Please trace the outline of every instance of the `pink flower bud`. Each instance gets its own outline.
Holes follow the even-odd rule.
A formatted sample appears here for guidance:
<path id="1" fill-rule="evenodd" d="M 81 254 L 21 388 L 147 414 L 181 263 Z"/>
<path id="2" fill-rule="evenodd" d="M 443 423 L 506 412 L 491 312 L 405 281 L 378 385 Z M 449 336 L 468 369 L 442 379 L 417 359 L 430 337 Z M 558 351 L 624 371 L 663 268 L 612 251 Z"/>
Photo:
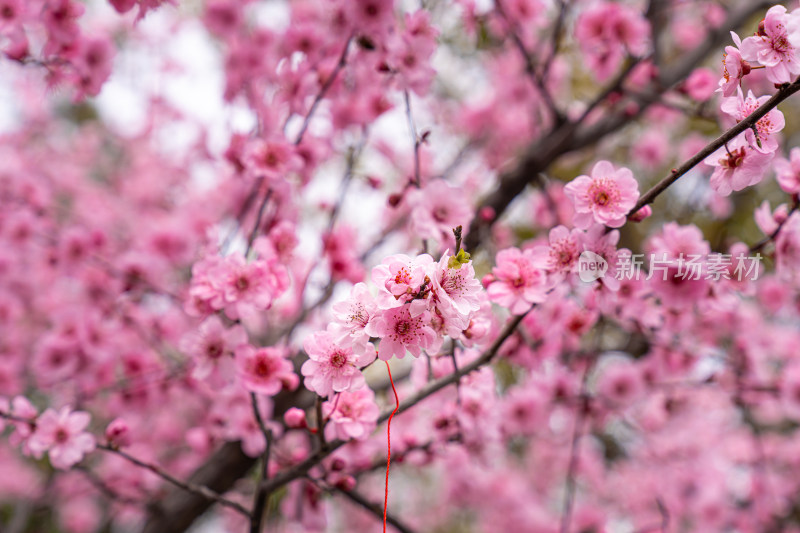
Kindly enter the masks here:
<path id="1" fill-rule="evenodd" d="M 128 425 L 123 419 L 117 418 L 108 425 L 105 432 L 105 436 L 109 444 L 120 447 L 131 445 L 131 438 Z"/>
<path id="2" fill-rule="evenodd" d="M 480 209 L 479 215 L 481 219 L 487 222 L 494 220 L 496 216 L 496 212 L 491 206 L 486 206 Z"/>
<path id="3" fill-rule="evenodd" d="M 640 222 L 652 215 L 652 209 L 650 205 L 645 205 L 637 211 L 629 216 L 629 220 L 633 222 Z"/>
<path id="4" fill-rule="evenodd" d="M 306 415 L 304 411 L 295 407 L 291 407 L 293 408 L 288 409 L 284 415 L 284 420 L 287 426 L 288 427 L 294 429 L 303 429 L 307 427 Z"/>

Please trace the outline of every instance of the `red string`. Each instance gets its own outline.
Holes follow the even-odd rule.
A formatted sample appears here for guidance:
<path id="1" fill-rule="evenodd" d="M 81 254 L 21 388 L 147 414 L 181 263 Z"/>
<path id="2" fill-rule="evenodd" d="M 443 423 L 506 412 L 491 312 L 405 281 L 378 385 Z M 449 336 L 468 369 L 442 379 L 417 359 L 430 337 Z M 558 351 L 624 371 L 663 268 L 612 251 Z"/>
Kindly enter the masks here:
<path id="1" fill-rule="evenodd" d="M 391 458 L 391 451 L 390 428 L 392 418 L 399 408 L 400 407 L 399 400 L 392 377 L 388 361 L 386 361 L 386 365 L 391 385 L 395 398 L 396 406 L 389 417 L 387 425 L 387 463 L 385 485 L 384 516 L 383 514 L 383 533 L 386 533 L 388 498 L 388 491 L 389 473 Z"/>

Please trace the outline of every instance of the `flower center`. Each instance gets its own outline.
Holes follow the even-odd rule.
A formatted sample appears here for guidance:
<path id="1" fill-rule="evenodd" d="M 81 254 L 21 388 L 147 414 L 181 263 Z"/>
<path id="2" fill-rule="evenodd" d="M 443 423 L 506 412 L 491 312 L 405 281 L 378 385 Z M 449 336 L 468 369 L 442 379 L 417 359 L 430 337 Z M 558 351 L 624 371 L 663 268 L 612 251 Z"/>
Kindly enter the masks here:
<path id="1" fill-rule="evenodd" d="M 236 281 L 235 285 L 238 290 L 241 291 L 247 290 L 250 284 L 250 283 L 246 276 L 239 276 Z"/>
<path id="2" fill-rule="evenodd" d="M 57 444 L 62 444 L 68 441 L 69 439 L 69 435 L 67 431 L 62 428 L 60 428 L 56 431 L 55 436 L 55 440 Z"/>
<path id="3" fill-rule="evenodd" d="M 411 330 L 411 326 L 408 321 L 401 321 L 396 324 L 395 329 L 395 333 L 402 336 L 407 334 Z"/>
<path id="4" fill-rule="evenodd" d="M 271 363 L 266 359 L 259 359 L 256 363 L 254 368 L 254 372 L 257 376 L 261 377 L 265 377 L 269 376 L 272 372 Z"/>
<path id="5" fill-rule="evenodd" d="M 222 355 L 223 351 L 223 347 L 221 343 L 217 342 L 211 342 L 207 347 L 207 354 L 209 358 L 213 359 L 217 359 Z"/>
<path id="6" fill-rule="evenodd" d="M 330 363 L 332 367 L 338 368 L 342 368 L 347 362 L 347 357 L 342 351 L 338 350 L 331 355 L 330 359 Z"/>
<path id="7" fill-rule="evenodd" d="M 745 151 L 744 146 L 733 151 L 728 153 L 727 157 L 724 157 L 719 160 L 721 166 L 727 169 L 733 169 L 737 168 L 742 165 L 745 157 Z"/>

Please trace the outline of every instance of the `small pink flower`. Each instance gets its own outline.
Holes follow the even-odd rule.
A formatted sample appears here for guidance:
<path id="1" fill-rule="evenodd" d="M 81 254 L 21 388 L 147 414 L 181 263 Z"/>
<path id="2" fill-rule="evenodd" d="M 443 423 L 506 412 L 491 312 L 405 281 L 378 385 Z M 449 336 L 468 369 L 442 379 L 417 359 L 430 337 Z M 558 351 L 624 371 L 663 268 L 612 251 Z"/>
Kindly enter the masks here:
<path id="1" fill-rule="evenodd" d="M 204 321 L 197 330 L 188 334 L 181 343 L 181 348 L 189 355 L 193 357 L 195 364 L 192 374 L 193 379 L 203 380 L 211 378 L 212 382 L 221 385 L 230 381 L 234 374 L 233 356 L 237 347 L 247 343 L 247 334 L 243 327 L 238 325 L 226 330 L 219 316 L 213 315 Z"/>
<path id="2" fill-rule="evenodd" d="M 339 438 L 345 440 L 355 439 L 360 440 L 366 439 L 376 427 L 379 414 L 379 409 L 374 399 L 374 392 L 368 388 L 352 392 L 342 392 L 334 399 L 325 402 L 322 407 L 324 417 L 328 418 L 329 422 L 325 429 L 325 436 L 329 439 Z"/>
<path id="3" fill-rule="evenodd" d="M 774 134 L 781 131 L 785 125 L 784 115 L 779 110 L 773 109 L 756 122 L 757 136 L 752 129 L 745 130 L 744 137 L 752 148 L 763 153 L 771 153 L 776 151 L 778 147 L 778 141 Z M 751 90 L 745 99 L 740 88 L 736 97 L 724 98 L 721 106 L 721 110 L 731 116 L 739 122 L 751 114 L 770 98 L 767 95 L 756 99 Z"/>
<path id="4" fill-rule="evenodd" d="M 742 57 L 748 61 L 757 61 L 766 68 L 766 75 L 768 80 L 776 84 L 791 83 L 793 75 L 800 74 L 800 58 L 797 47 L 799 38 L 796 31 L 787 32 L 787 25 L 791 19 L 795 19 L 792 30 L 796 29 L 796 16 L 789 16 L 785 6 L 777 5 L 768 10 L 765 18 L 759 26 L 759 32 L 754 36 L 746 38 L 740 47 Z"/>
<path id="5" fill-rule="evenodd" d="M 572 200 L 575 206 L 574 225 L 581 229 L 588 229 L 593 221 L 614 228 L 624 225 L 628 213 L 634 206 L 639 196 L 638 184 L 630 170 L 623 167 L 615 169 L 609 161 L 598 161 L 593 168 L 591 177 L 584 175 L 578 177 L 571 181 L 565 188 L 565 192 Z"/>
<path id="6" fill-rule="evenodd" d="M 555 273 L 566 274 L 575 271 L 580 254 L 583 250 L 582 244 L 583 240 L 581 231 L 576 229 L 570 230 L 563 226 L 557 226 L 549 231 L 549 246 L 537 246 L 533 250 L 538 266 Z"/>
<path id="7" fill-rule="evenodd" d="M 715 87 L 715 75 L 709 68 L 698 68 L 691 73 L 684 83 L 681 88 L 688 96 L 697 101 L 702 102 L 709 100 L 714 93 Z"/>
<path id="8" fill-rule="evenodd" d="M 800 148 L 793 148 L 790 153 L 790 159 L 778 158 L 774 161 L 774 168 L 776 172 L 776 178 L 781 189 L 790 194 L 796 194 L 800 193 Z"/>
<path id="9" fill-rule="evenodd" d="M 736 92 L 737 88 L 740 88 L 741 80 L 744 76 L 750 73 L 751 67 L 749 63 L 742 58 L 740 50 L 742 43 L 739 37 L 734 31 L 730 33 L 737 47 L 726 46 L 723 56 L 723 76 L 719 81 L 719 87 L 717 91 L 722 93 L 723 97 L 728 97 L 733 96 Z"/>
<path id="10" fill-rule="evenodd" d="M 397 254 L 384 259 L 383 263 L 373 268 L 371 276 L 372 280 L 381 290 L 378 302 L 380 308 L 393 307 L 409 301 L 417 296 L 424 282 L 428 268 L 433 262 L 433 258 L 427 254 L 423 254 L 413 259 L 403 254 Z"/>
<path id="11" fill-rule="evenodd" d="M 381 339 L 378 349 L 378 358 L 385 361 L 394 356 L 403 359 L 407 351 L 416 357 L 420 357 L 422 349 L 427 349 L 434 345 L 437 336 L 430 325 L 432 315 L 427 310 L 413 317 L 407 304 L 403 306 L 379 311 L 368 325 L 365 331 L 370 335 Z"/>
<path id="12" fill-rule="evenodd" d="M 486 290 L 491 301 L 509 309 L 513 314 L 520 314 L 524 312 L 534 303 L 540 303 L 544 301 L 549 287 L 546 271 L 537 267 L 538 262 L 532 250 L 527 250 L 523 252 L 516 248 L 510 248 L 500 251 L 497 255 L 496 260 L 497 264 L 492 271 L 494 279 Z"/>
<path id="13" fill-rule="evenodd" d="M 716 167 L 710 179 L 710 185 L 719 195 L 728 196 L 733 191 L 738 191 L 761 182 L 775 153 L 764 153 L 754 150 L 740 137 L 730 143 L 728 147 L 722 147 L 704 160 L 705 164 Z"/>
<path id="14" fill-rule="evenodd" d="M 91 434 L 85 431 L 90 422 L 90 414 L 80 411 L 72 412 L 69 407 L 64 407 L 58 412 L 52 409 L 47 409 L 36 421 L 36 430 L 29 440 L 29 447 L 34 456 L 41 457 L 45 451 L 48 453 L 52 467 L 59 469 L 68 469 L 82 460 L 85 454 L 95 449 L 95 439 Z"/>
<path id="15" fill-rule="evenodd" d="M 442 243 L 452 242 L 453 238 L 452 229 L 460 225 L 467 228 L 472 218 L 472 210 L 470 201 L 462 188 L 452 186 L 443 180 L 434 180 L 421 189 L 412 191 L 409 195 L 409 204 L 412 208 L 411 218 L 414 231 L 420 237 L 424 239 L 432 238 Z"/>
<path id="16" fill-rule="evenodd" d="M 375 349 L 368 343 L 364 345 L 353 343 L 351 339 L 347 338 L 337 341 L 333 329 L 329 326 L 328 330 L 316 332 L 307 338 L 304 343 L 304 349 L 310 358 L 302 365 L 301 374 L 306 377 L 305 386 L 322 397 L 331 396 L 333 392 L 339 392 L 359 389 L 365 385 L 365 380 L 360 368 L 372 362 L 375 358 Z"/>
<path id="17" fill-rule="evenodd" d="M 603 373 L 598 385 L 598 392 L 605 399 L 611 401 L 614 405 L 627 407 L 640 396 L 645 391 L 645 386 L 640 372 L 637 367 L 631 364 L 621 363 L 616 363 L 609 366 Z"/>
<path id="18" fill-rule="evenodd" d="M 470 313 L 477 311 L 480 307 L 482 287 L 480 281 L 476 278 L 472 262 L 461 264 L 459 269 L 449 266 L 449 262 L 452 256 L 446 252 L 435 267 L 434 273 L 431 277 L 438 302 L 449 308 L 453 308 L 456 312 L 466 318 Z"/>
<path id="19" fill-rule="evenodd" d="M 363 338 L 365 340 L 369 339 L 365 329 L 367 325 L 376 311 L 377 308 L 375 300 L 365 283 L 357 283 L 352 289 L 348 299 L 337 303 L 332 306 L 332 312 L 337 322 L 343 329 L 346 335 L 350 336 L 355 340 Z"/>
<path id="20" fill-rule="evenodd" d="M 273 396 L 285 388 L 290 390 L 296 388 L 299 382 L 298 376 L 294 373 L 292 364 L 286 357 L 286 350 L 281 348 L 273 347 L 256 348 L 249 345 L 239 346 L 236 352 L 236 360 L 238 372 L 245 386 L 249 391 L 269 396 Z"/>

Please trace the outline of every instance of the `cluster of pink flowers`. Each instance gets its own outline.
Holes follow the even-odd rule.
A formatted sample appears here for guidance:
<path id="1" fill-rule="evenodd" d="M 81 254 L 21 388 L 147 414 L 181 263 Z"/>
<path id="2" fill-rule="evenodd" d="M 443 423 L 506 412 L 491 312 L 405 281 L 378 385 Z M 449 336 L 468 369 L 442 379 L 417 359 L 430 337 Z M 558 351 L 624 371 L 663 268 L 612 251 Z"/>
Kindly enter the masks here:
<path id="1" fill-rule="evenodd" d="M 750 91 L 744 96 L 741 86 L 744 77 L 750 74 L 754 66 L 765 69 L 767 79 L 777 85 L 790 83 L 800 72 L 800 9 L 788 13 L 784 6 L 777 5 L 768 10 L 755 35 L 742 39 L 736 34 L 731 32 L 736 47 L 728 46 L 723 57 L 723 75 L 719 82 L 719 91 L 724 96 L 721 106 L 722 111 L 739 123 L 769 99 L 768 95 L 757 97 Z M 747 130 L 708 157 L 704 163 L 715 168 L 710 180 L 711 189 L 724 196 L 761 182 L 779 146 L 777 135 L 785 126 L 783 114 L 774 108 L 757 122 L 754 128 Z"/>
<path id="2" fill-rule="evenodd" d="M 620 3 L 604 1 L 597 3 L 583 12 L 576 25 L 575 34 L 587 61 L 590 71 L 602 82 L 617 70 L 627 54 L 636 57 L 642 57 L 649 47 L 650 25 L 641 13 L 631 7 Z"/>
<path id="3" fill-rule="evenodd" d="M 357 424 L 374 424 L 378 414 L 377 408 L 356 407 L 370 403 L 373 393 L 364 393 L 365 381 L 361 370 L 378 358 L 385 361 L 393 357 L 404 358 L 407 352 L 418 358 L 424 351 L 432 355 L 439 353 L 446 335 L 472 344 L 488 332 L 477 315 L 486 301 L 486 294 L 475 274 L 472 264 L 463 252 L 455 257 L 446 253 L 436 263 L 430 255 L 423 254 L 413 258 L 405 255 L 392 255 L 372 270 L 372 279 L 378 290 L 375 296 L 363 282 L 354 286 L 348 299 L 333 306 L 335 321 L 324 331 L 319 331 L 306 338 L 304 348 L 309 357 L 302 367 L 306 388 L 329 398 L 326 409 L 331 413 L 330 420 L 335 429 L 328 430 L 340 437 L 366 438 L 370 433 Z M 377 351 L 370 341 L 370 337 L 378 339 Z"/>
<path id="4" fill-rule="evenodd" d="M 240 253 L 233 253 L 227 256 L 209 255 L 194 265 L 192 271 L 192 282 L 186 307 L 187 312 L 196 316 L 204 316 L 216 311 L 223 310 L 230 319 L 252 316 L 258 311 L 269 309 L 276 298 L 285 291 L 289 283 L 288 273 L 267 241 L 262 239 L 255 247 L 259 252 L 258 258 L 249 261 Z"/>

